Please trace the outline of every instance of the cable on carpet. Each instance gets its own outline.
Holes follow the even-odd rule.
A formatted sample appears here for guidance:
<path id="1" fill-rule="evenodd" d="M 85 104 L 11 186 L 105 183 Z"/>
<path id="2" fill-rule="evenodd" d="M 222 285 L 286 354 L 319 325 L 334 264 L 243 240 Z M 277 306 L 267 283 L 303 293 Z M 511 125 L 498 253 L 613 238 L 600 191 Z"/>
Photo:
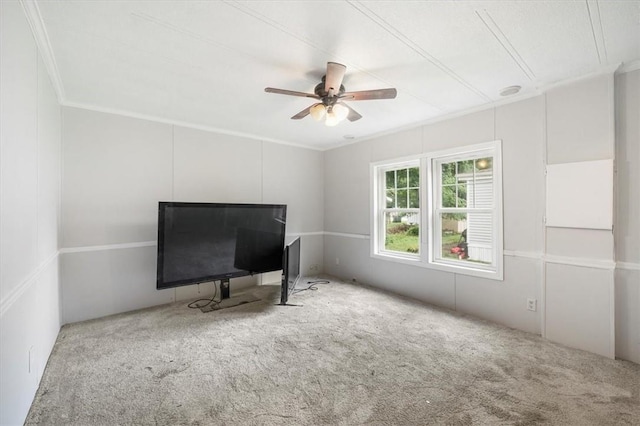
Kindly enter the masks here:
<path id="1" fill-rule="evenodd" d="M 196 300 L 188 304 L 188 308 L 195 309 L 200 309 L 208 306 L 214 303 L 214 307 L 220 304 L 220 302 L 215 300 L 216 296 L 217 296 L 218 288 L 215 282 L 216 281 L 213 281 L 214 287 L 214 293 L 211 299 L 205 298 Z M 205 301 L 208 302 L 202 305 L 197 305 L 198 302 L 203 302 L 201 301 Z M 198 285 L 200 284 L 199 282 Z"/>
<path id="2" fill-rule="evenodd" d="M 307 281 L 307 284 L 311 284 L 307 287 L 302 289 L 294 289 L 291 294 L 296 294 L 305 291 L 309 290 L 313 291 L 317 291 L 318 289 L 319 288 L 315 285 L 323 284 L 327 284 L 331 282 L 327 280 L 316 280 L 312 281 Z"/>

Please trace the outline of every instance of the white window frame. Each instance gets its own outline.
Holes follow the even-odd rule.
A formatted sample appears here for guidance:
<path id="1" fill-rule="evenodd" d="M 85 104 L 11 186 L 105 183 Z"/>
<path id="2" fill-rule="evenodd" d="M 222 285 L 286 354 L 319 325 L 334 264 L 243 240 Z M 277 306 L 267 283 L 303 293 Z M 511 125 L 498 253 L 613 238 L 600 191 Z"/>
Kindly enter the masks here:
<path id="1" fill-rule="evenodd" d="M 372 251 L 377 256 L 385 258 L 391 258 L 408 262 L 413 263 L 420 260 L 421 254 L 424 250 L 423 244 L 419 243 L 419 253 L 404 253 L 385 249 L 384 244 L 386 230 L 384 218 L 386 212 L 414 212 L 418 214 L 418 224 L 420 231 L 419 241 L 422 242 L 422 225 L 424 222 L 422 212 L 424 203 L 423 198 L 423 187 L 424 187 L 421 163 L 420 158 L 407 158 L 391 162 L 385 162 L 371 167 L 372 179 L 372 197 L 375 220 L 372 220 Z M 386 208 L 386 172 L 399 169 L 413 168 L 417 166 L 420 170 L 420 181 L 419 208 Z"/>
<path id="2" fill-rule="evenodd" d="M 496 280 L 503 280 L 504 273 L 503 259 L 502 154 L 502 144 L 500 140 L 460 147 L 408 157 L 377 162 L 370 164 L 371 193 L 371 257 L 384 260 L 466 275 L 481 277 Z M 493 208 L 485 210 L 492 212 L 492 264 L 488 265 L 450 259 L 437 258 L 435 248 L 441 247 L 441 232 L 435 232 L 439 229 L 439 212 L 443 211 L 434 203 L 439 202 L 441 191 L 439 184 L 440 178 L 437 174 L 439 169 L 438 164 L 451 161 L 484 157 L 493 157 Z M 406 167 L 414 167 L 420 164 L 420 212 L 419 216 L 420 236 L 420 247 L 419 254 L 401 253 L 384 250 L 384 212 L 387 204 L 381 205 L 385 199 L 385 171 Z"/>

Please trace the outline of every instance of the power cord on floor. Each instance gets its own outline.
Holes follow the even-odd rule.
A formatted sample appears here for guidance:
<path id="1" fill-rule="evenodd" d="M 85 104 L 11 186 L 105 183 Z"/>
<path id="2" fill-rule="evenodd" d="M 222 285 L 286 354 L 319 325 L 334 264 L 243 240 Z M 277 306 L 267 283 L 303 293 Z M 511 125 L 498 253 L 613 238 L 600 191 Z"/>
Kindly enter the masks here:
<path id="1" fill-rule="evenodd" d="M 216 296 L 217 296 L 218 288 L 215 282 L 216 281 L 213 282 L 214 286 L 214 293 L 211 299 L 203 298 L 205 299 L 199 299 L 192 302 L 187 305 L 189 308 L 194 309 L 200 309 L 208 306 L 212 304 L 213 304 L 215 308 L 217 306 L 221 303 L 220 302 L 215 300 Z M 202 301 L 208 302 L 202 305 L 198 305 L 198 302 L 204 302 Z"/>
<path id="2" fill-rule="evenodd" d="M 308 281 L 307 284 L 311 284 L 307 287 L 302 289 L 294 289 L 291 294 L 296 294 L 305 291 L 309 290 L 313 291 L 317 291 L 318 289 L 317 285 L 322 284 L 327 284 L 331 281 L 325 280 L 316 280 L 312 281 Z"/>

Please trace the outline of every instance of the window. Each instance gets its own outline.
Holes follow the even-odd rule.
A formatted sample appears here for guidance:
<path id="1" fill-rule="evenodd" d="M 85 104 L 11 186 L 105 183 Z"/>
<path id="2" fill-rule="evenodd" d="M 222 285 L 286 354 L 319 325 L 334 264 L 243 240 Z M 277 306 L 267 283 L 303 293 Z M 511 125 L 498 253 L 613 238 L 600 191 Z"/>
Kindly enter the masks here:
<path id="1" fill-rule="evenodd" d="M 381 239 L 380 252 L 392 255 L 416 258 L 420 251 L 420 174 L 419 161 L 406 163 L 394 164 L 379 168 L 379 210 L 378 214 L 380 218 L 378 230 Z"/>
<path id="2" fill-rule="evenodd" d="M 487 143 L 417 156 L 410 159 L 372 164 L 372 256 L 402 262 L 408 262 L 421 266 L 502 280 L 502 219 L 501 148 L 500 141 Z"/>

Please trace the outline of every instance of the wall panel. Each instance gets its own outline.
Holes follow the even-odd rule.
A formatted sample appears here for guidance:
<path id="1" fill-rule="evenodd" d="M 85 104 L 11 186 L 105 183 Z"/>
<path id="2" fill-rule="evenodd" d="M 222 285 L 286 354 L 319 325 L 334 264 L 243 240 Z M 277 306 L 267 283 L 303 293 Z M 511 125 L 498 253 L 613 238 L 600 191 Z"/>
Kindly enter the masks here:
<path id="1" fill-rule="evenodd" d="M 58 220 L 60 185 L 60 111 L 54 91 L 39 55 L 27 20 L 20 3 L 16 1 L 1 1 L 0 6 L 0 371 L 0 425 L 23 424 L 60 328 L 60 312 L 58 262 Z"/>
<path id="2" fill-rule="evenodd" d="M 243 203 L 256 203 L 262 200 L 262 143 L 256 140 L 180 127 L 174 127 L 175 146 L 173 156 L 174 167 L 173 172 L 173 201 L 181 201 Z"/>
<path id="3" fill-rule="evenodd" d="M 115 115 L 65 107 L 63 111 L 63 159 L 62 244 L 65 248 L 148 241 L 155 240 L 157 231 L 157 201 L 171 199 L 172 177 L 172 129 L 169 125 Z"/>

